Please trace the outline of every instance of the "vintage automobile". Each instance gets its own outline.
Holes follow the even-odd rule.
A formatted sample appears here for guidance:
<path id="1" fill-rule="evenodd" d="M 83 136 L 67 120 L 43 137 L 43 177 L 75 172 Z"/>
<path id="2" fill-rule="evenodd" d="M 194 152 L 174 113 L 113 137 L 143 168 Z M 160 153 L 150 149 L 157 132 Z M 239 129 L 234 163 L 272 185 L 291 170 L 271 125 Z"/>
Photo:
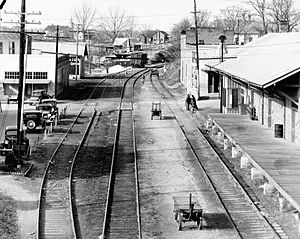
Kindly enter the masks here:
<path id="1" fill-rule="evenodd" d="M 17 133 L 18 131 L 17 126 L 7 126 L 5 130 L 5 137 L 4 141 L 0 146 L 0 155 L 2 156 L 6 156 L 13 151 L 16 155 L 19 150 L 21 147 L 21 158 L 27 160 L 29 157 L 30 151 L 30 147 L 29 140 L 26 136 L 26 127 L 23 127 L 23 130 L 21 136 L 21 146 L 20 148 L 18 144 L 17 146 L 17 139 L 18 135 Z"/>
<path id="2" fill-rule="evenodd" d="M 57 100 L 53 98 L 49 99 L 42 99 L 40 103 L 41 104 L 48 104 L 49 106 L 49 103 L 52 107 L 51 114 L 57 116 L 58 116 L 59 110 L 58 112 Z"/>
<path id="3" fill-rule="evenodd" d="M 42 132 L 45 128 L 47 119 L 50 117 L 49 116 L 47 112 L 45 113 L 41 110 L 25 110 L 23 114 L 23 121 L 29 131 L 41 130 Z"/>
<path id="4" fill-rule="evenodd" d="M 28 100 L 26 100 L 26 103 L 29 103 L 31 105 L 35 105 L 39 103 L 41 99 L 47 99 L 52 97 L 52 95 L 48 94 L 47 91 L 43 89 L 38 89 L 40 90 L 33 90 L 32 94 Z"/>

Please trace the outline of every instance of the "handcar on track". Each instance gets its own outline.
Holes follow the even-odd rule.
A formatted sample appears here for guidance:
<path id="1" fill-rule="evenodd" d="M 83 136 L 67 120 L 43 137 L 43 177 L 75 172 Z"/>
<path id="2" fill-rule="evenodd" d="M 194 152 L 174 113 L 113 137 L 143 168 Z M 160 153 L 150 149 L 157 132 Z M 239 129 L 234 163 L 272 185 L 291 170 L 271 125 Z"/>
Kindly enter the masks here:
<path id="1" fill-rule="evenodd" d="M 193 221 L 197 223 L 197 226 L 200 231 L 202 228 L 202 215 L 203 209 L 201 208 L 199 203 L 195 197 L 193 198 L 191 193 L 188 198 L 186 197 L 178 197 L 180 196 L 173 197 L 174 203 L 174 208 L 173 210 L 175 219 L 178 223 L 178 230 L 182 230 L 182 223 L 184 223 L 188 221 Z"/>
<path id="2" fill-rule="evenodd" d="M 162 113 L 161 106 L 161 102 L 156 102 L 158 103 L 152 102 L 151 117 L 151 121 L 155 115 L 156 116 L 160 117 L 161 120 L 162 118 Z"/>

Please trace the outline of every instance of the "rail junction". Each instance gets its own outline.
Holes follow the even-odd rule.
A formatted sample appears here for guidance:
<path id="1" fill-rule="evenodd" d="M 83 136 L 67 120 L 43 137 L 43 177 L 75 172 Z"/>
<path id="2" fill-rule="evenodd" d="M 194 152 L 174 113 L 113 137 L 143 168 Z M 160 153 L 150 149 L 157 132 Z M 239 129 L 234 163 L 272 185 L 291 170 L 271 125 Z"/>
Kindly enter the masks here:
<path id="1" fill-rule="evenodd" d="M 37 221 L 37 238 L 111 238 L 268 238 L 288 238 L 276 221 L 265 216 L 263 209 L 257 203 L 257 199 L 231 170 L 217 144 L 210 136 L 210 132 L 205 128 L 204 121 L 184 109 L 184 105 L 179 103 L 175 96 L 155 77 L 150 77 L 149 69 L 138 69 L 126 75 L 108 79 L 90 79 L 80 83 L 76 88 L 78 92 L 72 92 L 78 101 L 72 102 L 66 115 L 42 145 L 36 147 L 34 154 L 40 154 L 46 146 L 51 153 L 43 154 L 46 165 L 41 181 Z M 182 213 L 174 208 L 174 198 L 185 198 L 189 213 Z M 159 102 L 159 117 L 153 117 L 153 102 Z M 192 195 L 198 203 L 193 205 Z"/>

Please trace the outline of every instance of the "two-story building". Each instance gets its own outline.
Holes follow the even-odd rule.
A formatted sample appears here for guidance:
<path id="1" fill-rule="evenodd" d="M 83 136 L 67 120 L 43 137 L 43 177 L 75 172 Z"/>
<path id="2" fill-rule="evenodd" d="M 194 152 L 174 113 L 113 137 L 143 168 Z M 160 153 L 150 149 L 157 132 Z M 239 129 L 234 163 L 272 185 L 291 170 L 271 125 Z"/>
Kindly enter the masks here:
<path id="1" fill-rule="evenodd" d="M 226 113 L 249 114 L 252 119 L 257 120 L 262 124 L 275 130 L 282 130 L 281 135 L 288 140 L 300 144 L 300 122 L 299 111 L 300 89 L 300 46 L 299 41 L 300 37 L 300 33 L 294 32 L 292 33 L 271 33 L 257 39 L 241 47 L 236 53 L 236 59 L 229 59 L 217 64 L 207 64 L 208 67 L 221 77 L 222 81 L 222 85 L 221 112 Z"/>
<path id="2" fill-rule="evenodd" d="M 137 39 L 142 43 L 145 44 L 164 44 L 168 42 L 169 38 L 169 34 L 164 31 L 158 30 L 147 30 L 138 35 Z"/>
<path id="3" fill-rule="evenodd" d="M 73 78 L 76 77 L 76 73 L 79 78 L 82 78 L 84 75 L 84 63 L 85 59 L 89 54 L 87 44 L 84 42 L 59 42 L 58 45 L 58 54 L 61 55 L 69 55 L 69 73 Z M 33 41 L 32 44 L 32 54 L 36 54 L 43 55 L 48 54 L 55 55 L 56 51 L 56 43 L 52 41 L 51 42 L 47 41 Z M 76 65 L 76 61 L 77 59 L 77 63 Z M 76 72 L 76 68 L 77 66 L 77 70 Z"/>
<path id="4" fill-rule="evenodd" d="M 137 40 L 139 39 L 133 38 L 116 38 L 113 44 L 113 52 L 116 53 L 128 53 L 133 51 L 137 51 L 141 50 L 141 47 L 142 43 Z"/>
<path id="5" fill-rule="evenodd" d="M 222 46 L 219 38 L 221 35 L 225 35 L 227 39 L 225 45 L 223 45 L 223 55 L 225 59 L 228 58 L 235 57 L 231 54 L 240 46 L 234 45 L 234 32 L 230 31 L 225 32 L 214 28 L 198 28 L 198 52 L 199 74 L 197 71 L 196 36 L 194 30 L 184 31 L 181 35 L 181 70 L 180 79 L 187 89 L 187 93 L 193 94 L 198 99 L 214 98 L 219 96 L 220 83 L 218 74 L 217 74 L 205 65 L 209 63 L 216 64 L 221 61 Z"/>
<path id="6" fill-rule="evenodd" d="M 28 40 L 27 54 L 25 56 L 26 65 L 25 72 L 25 96 L 30 96 L 33 90 L 40 89 L 44 89 L 53 94 L 59 94 L 63 89 L 63 88 L 69 84 L 69 55 L 59 55 L 56 65 L 56 58 L 55 54 L 42 54 L 36 55 L 32 54 L 32 42 L 30 38 Z M 0 99 L 5 100 L 10 96 L 18 94 L 19 78 L 19 60 L 20 40 L 17 34 L 1 34 L 0 39 Z M 57 69 L 57 75 L 54 74 Z"/>

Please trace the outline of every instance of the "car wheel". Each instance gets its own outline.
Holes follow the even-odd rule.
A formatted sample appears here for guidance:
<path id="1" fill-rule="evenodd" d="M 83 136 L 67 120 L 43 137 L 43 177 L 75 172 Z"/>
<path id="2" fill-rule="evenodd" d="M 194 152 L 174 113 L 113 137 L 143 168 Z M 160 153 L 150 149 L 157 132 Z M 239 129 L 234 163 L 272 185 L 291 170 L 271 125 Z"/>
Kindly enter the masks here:
<path id="1" fill-rule="evenodd" d="M 29 130 L 31 130 L 35 129 L 36 125 L 35 121 L 31 120 L 29 120 L 26 125 Z"/>

